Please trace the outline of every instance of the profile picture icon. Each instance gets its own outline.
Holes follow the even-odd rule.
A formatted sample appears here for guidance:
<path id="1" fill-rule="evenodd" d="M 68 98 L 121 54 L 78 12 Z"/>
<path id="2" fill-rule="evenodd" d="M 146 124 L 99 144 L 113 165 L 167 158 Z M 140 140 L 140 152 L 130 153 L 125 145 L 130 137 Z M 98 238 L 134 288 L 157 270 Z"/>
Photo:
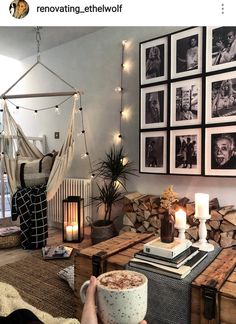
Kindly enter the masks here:
<path id="1" fill-rule="evenodd" d="M 17 19 L 21 19 L 27 16 L 27 15 L 29 11 L 29 6 L 27 2 L 28 1 L 22 0 L 13 0 L 10 5 L 9 7 L 9 11 L 12 16 Z"/>

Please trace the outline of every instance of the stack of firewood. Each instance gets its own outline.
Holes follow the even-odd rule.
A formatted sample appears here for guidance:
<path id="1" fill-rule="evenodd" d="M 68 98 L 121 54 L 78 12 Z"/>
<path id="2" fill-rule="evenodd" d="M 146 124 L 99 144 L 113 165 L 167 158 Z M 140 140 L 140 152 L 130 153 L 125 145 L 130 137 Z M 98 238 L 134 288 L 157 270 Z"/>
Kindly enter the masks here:
<path id="1" fill-rule="evenodd" d="M 160 234 L 161 219 L 164 211 L 162 207 L 160 207 L 160 196 L 148 195 L 143 195 L 137 192 L 126 195 L 126 200 L 124 208 L 123 225 L 121 232 L 129 231 L 145 233 L 146 232 L 153 232 Z M 233 205 L 220 207 L 218 199 L 216 197 L 210 201 L 210 210 L 211 218 L 206 223 L 208 236 L 207 237 L 208 241 L 216 246 L 227 247 L 236 245 L 236 211 Z M 190 202 L 188 198 L 185 197 L 180 199 L 178 203 L 173 206 L 173 211 L 178 209 L 180 207 L 186 211 L 187 217 L 187 227 L 185 234 L 186 238 L 194 242 L 199 239 L 198 230 L 199 221 L 195 217 L 195 206 L 194 202 Z M 177 229 L 175 235 L 178 236 L 178 233 Z"/>

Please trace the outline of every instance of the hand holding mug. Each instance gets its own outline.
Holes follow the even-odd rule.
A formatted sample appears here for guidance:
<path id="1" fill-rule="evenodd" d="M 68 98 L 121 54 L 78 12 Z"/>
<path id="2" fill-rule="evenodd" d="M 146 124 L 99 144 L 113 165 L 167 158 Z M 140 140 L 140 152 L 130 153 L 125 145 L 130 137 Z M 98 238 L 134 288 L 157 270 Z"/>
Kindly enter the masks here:
<path id="1" fill-rule="evenodd" d="M 86 281 L 82 286 L 80 292 L 81 300 L 85 303 L 81 320 L 81 324 L 97 324 L 98 322 L 95 306 L 95 298 L 97 303 L 98 315 L 102 322 L 107 324 L 111 323 L 128 324 L 146 324 L 146 320 L 142 320 L 145 316 L 147 308 L 147 279 L 143 274 L 132 271 L 122 270 L 112 271 L 101 275 L 96 279 L 95 277 L 91 277 L 90 282 Z M 86 297 L 85 295 L 86 289 L 87 290 Z M 95 296 L 95 291 L 96 293 L 96 299 Z"/>

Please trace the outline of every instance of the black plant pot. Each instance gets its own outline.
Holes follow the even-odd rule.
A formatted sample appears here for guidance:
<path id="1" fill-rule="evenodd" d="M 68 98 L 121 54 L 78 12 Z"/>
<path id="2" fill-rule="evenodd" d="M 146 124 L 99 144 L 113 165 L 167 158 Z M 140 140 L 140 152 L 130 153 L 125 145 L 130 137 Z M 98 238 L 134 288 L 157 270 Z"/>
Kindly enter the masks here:
<path id="1" fill-rule="evenodd" d="M 111 221 L 97 220 L 91 226 L 91 234 L 92 244 L 96 244 L 109 239 L 115 236 L 116 236 L 116 232 L 115 232 L 113 224 Z"/>

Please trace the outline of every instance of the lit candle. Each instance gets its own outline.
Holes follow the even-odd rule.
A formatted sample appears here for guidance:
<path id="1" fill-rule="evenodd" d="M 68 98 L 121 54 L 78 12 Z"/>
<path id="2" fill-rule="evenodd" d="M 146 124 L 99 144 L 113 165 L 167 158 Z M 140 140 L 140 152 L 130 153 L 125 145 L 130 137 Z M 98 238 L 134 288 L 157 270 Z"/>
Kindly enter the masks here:
<path id="1" fill-rule="evenodd" d="M 73 236 L 73 240 L 78 240 L 78 225 L 74 225 L 72 226 Z"/>
<path id="2" fill-rule="evenodd" d="M 178 228 L 184 228 L 185 230 L 186 226 L 186 212 L 184 210 L 180 209 L 179 210 L 175 212 L 175 227 Z"/>
<path id="3" fill-rule="evenodd" d="M 69 226 L 66 226 L 66 240 L 68 241 L 72 241 L 73 239 L 73 228 L 70 224 Z"/>
<path id="4" fill-rule="evenodd" d="M 195 196 L 195 217 L 198 218 L 205 218 L 209 217 L 209 194 L 200 193 L 196 193 Z"/>

